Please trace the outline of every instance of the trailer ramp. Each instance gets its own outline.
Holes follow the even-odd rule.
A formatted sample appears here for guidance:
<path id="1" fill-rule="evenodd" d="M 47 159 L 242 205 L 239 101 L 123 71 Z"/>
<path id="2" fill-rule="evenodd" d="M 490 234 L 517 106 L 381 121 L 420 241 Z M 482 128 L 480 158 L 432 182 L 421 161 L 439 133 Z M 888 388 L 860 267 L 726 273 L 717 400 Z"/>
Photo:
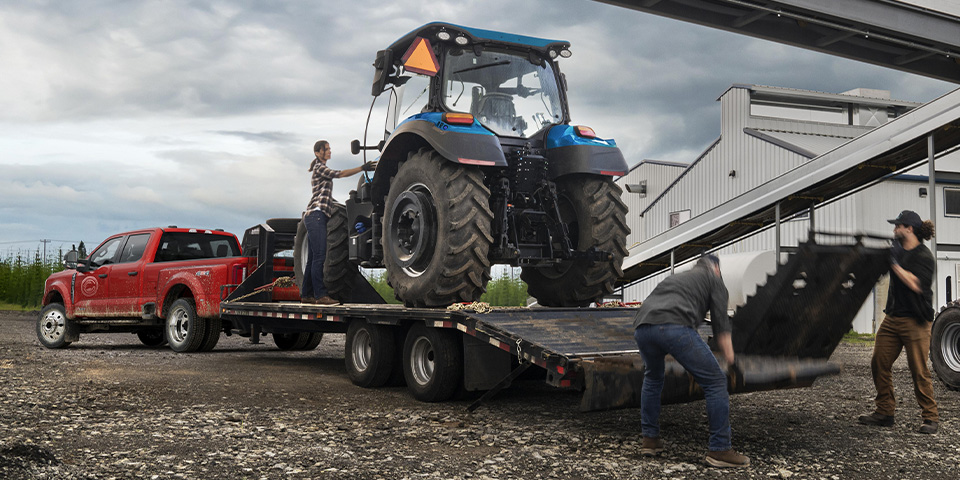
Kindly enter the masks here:
<path id="1" fill-rule="evenodd" d="M 821 245 L 811 241 L 804 243 L 767 281 L 732 317 L 733 329 L 732 336 L 737 363 L 728 373 L 728 390 L 736 393 L 810 386 L 817 377 L 839 373 L 840 367 L 826 361 L 853 324 L 854 318 L 879 278 L 888 270 L 888 249 L 864 247 L 859 237 L 855 245 Z M 580 410 L 587 411 L 639 406 L 644 366 L 639 354 L 585 359 L 583 363 L 584 387 Z M 668 357 L 665 382 L 662 398 L 663 403 L 683 403 L 703 398 L 703 392 L 680 365 Z M 700 333 L 713 345 L 710 329 L 706 326 Z"/>

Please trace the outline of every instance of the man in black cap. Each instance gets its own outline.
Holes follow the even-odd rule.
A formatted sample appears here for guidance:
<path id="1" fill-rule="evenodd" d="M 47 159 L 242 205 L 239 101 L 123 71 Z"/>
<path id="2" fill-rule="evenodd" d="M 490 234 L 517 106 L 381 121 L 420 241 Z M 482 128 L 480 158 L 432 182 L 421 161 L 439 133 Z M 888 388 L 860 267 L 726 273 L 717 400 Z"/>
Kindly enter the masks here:
<path id="1" fill-rule="evenodd" d="M 877 333 L 871 364 L 873 377 L 877 393 L 875 410 L 873 414 L 860 416 L 858 420 L 861 424 L 889 427 L 894 425 L 894 416 L 896 405 L 892 381 L 892 366 L 902 350 L 906 349 L 908 364 L 913 379 L 915 395 L 922 411 L 922 424 L 917 432 L 927 434 L 937 434 L 939 420 L 930 371 L 927 365 L 931 336 L 931 329 L 934 312 L 932 304 L 932 284 L 935 267 L 935 260 L 931 252 L 922 242 L 933 237 L 934 227 L 931 221 L 922 221 L 918 213 L 904 209 L 897 218 L 889 221 L 894 227 L 895 238 L 891 252 L 890 280 L 884 318 Z"/>
<path id="2" fill-rule="evenodd" d="M 729 398 L 726 375 L 708 346 L 700 336 L 697 330 L 709 309 L 714 336 L 726 363 L 732 365 L 734 361 L 731 332 L 732 326 L 727 314 L 728 292 L 722 280 L 718 258 L 713 255 L 704 255 L 691 270 L 671 276 L 660 282 L 639 308 L 634 323 L 636 341 L 645 365 L 645 371 L 641 396 L 642 455 L 651 456 L 661 453 L 664 448 L 660 437 L 659 418 L 665 369 L 664 357 L 669 354 L 686 369 L 704 391 L 710 433 L 709 450 L 705 460 L 709 465 L 720 467 L 744 467 L 750 465 L 750 459 L 732 449 L 729 415 Z"/>

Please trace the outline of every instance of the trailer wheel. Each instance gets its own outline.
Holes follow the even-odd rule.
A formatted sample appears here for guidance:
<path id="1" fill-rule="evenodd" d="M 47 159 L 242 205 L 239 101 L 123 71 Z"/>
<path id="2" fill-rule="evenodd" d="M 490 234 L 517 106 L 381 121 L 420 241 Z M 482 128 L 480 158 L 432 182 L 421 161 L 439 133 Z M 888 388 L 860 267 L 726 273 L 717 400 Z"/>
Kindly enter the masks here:
<path id="1" fill-rule="evenodd" d="M 302 350 L 309 340 L 309 332 L 300 332 L 298 333 L 274 333 L 272 334 L 275 345 L 281 350 L 289 351 Z"/>
<path id="2" fill-rule="evenodd" d="M 629 230 L 626 221 L 627 208 L 620 196 L 622 190 L 609 178 L 589 175 L 573 175 L 557 179 L 560 213 L 569 230 L 573 247 L 579 251 L 585 251 L 591 247 L 612 254 L 613 260 L 593 263 L 585 261 L 566 261 L 546 267 L 522 267 L 521 278 L 527 285 L 528 293 L 544 306 L 567 307 L 584 307 L 613 291 L 615 281 L 622 275 L 622 262 L 627 253 L 626 240 Z"/>
<path id="3" fill-rule="evenodd" d="M 493 216 L 489 206 L 490 191 L 484 184 L 484 174 L 476 167 L 457 164 L 446 160 L 433 150 L 422 148 L 418 152 L 410 154 L 391 181 L 385 205 L 382 240 L 388 283 L 393 287 L 396 297 L 408 306 L 434 307 L 476 300 L 481 296 L 490 277 L 489 247 L 492 243 L 491 228 Z"/>
<path id="4" fill-rule="evenodd" d="M 349 260 L 349 227 L 347 223 L 346 208 L 342 205 L 336 205 L 334 215 L 327 219 L 327 251 L 324 266 L 324 283 L 331 297 L 342 302 L 349 302 L 350 286 L 353 278 L 362 276 L 357 266 Z M 306 228 L 301 220 L 296 229 L 296 235 L 294 243 L 294 279 L 298 289 L 302 289 L 302 281 L 309 252 Z"/>
<path id="5" fill-rule="evenodd" d="M 176 352 L 195 352 L 200 347 L 206 333 L 206 322 L 197 317 L 194 300 L 187 298 L 180 298 L 173 302 L 166 319 L 165 335 L 168 345 Z"/>
<path id="6" fill-rule="evenodd" d="M 348 328 L 345 341 L 345 364 L 348 375 L 353 383 L 358 386 L 367 388 L 384 386 L 390 381 L 396 359 L 395 350 L 396 345 L 395 336 L 396 329 L 388 326 L 371 324 L 364 321 L 352 321 Z"/>
<path id="7" fill-rule="evenodd" d="M 218 317 L 214 318 L 203 319 L 203 323 L 207 326 L 200 346 L 197 351 L 207 352 L 213 350 L 219 341 L 222 325 L 222 320 Z"/>
<path id="8" fill-rule="evenodd" d="M 308 340 L 300 350 L 307 351 L 314 350 L 321 342 L 323 337 L 323 333 L 319 332 L 312 332 L 308 334 Z"/>
<path id="9" fill-rule="evenodd" d="M 165 344 L 166 340 L 162 329 L 156 330 L 152 329 L 150 330 L 141 330 L 137 332 L 137 336 L 141 343 L 149 347 L 158 347 Z"/>
<path id="10" fill-rule="evenodd" d="M 945 386 L 952 390 L 960 390 L 960 305 L 955 302 L 938 314 L 932 326 L 930 356 L 934 371 Z"/>
<path id="11" fill-rule="evenodd" d="M 38 317 L 36 328 L 36 333 L 41 344 L 47 348 L 54 349 L 64 348 L 70 345 L 74 341 L 78 340 L 79 334 L 79 328 L 72 320 L 68 319 L 63 305 L 59 303 L 51 303 L 42 309 Z"/>
<path id="12" fill-rule="evenodd" d="M 458 330 L 430 328 L 418 323 L 409 330 L 404 344 L 403 357 L 404 374 L 408 388 L 416 399 L 425 402 L 437 402 L 449 399 L 458 391 L 462 380 L 463 364 L 461 345 Z"/>

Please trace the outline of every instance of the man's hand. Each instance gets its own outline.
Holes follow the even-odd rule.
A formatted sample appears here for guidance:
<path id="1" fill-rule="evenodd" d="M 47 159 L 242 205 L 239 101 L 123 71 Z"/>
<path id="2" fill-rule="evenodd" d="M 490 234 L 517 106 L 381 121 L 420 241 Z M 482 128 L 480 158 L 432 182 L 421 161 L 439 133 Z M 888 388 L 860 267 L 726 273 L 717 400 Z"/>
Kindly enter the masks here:
<path id="1" fill-rule="evenodd" d="M 719 334 L 716 338 L 717 344 L 724 359 L 728 365 L 733 365 L 735 361 L 735 356 L 732 344 L 732 335 L 728 332 Z"/>
<path id="2" fill-rule="evenodd" d="M 375 170 L 377 168 L 378 162 L 376 161 L 371 161 L 363 164 L 363 166 L 361 167 L 363 171 L 367 171 L 367 172 Z"/>

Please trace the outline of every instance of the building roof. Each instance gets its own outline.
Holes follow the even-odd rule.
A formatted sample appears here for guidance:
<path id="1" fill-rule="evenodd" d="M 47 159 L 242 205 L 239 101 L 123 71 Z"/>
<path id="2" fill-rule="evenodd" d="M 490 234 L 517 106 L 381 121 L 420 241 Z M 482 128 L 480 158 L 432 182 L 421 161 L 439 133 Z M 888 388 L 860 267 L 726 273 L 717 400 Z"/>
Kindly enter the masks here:
<path id="1" fill-rule="evenodd" d="M 630 168 L 625 176 L 631 172 L 638 168 L 642 165 L 647 164 L 665 166 L 673 167 L 686 168 L 689 166 L 689 163 L 668 161 L 649 159 L 644 159 L 639 162 Z"/>
<path id="2" fill-rule="evenodd" d="M 748 84 L 734 84 L 722 93 L 721 97 L 729 90 L 735 88 L 746 89 L 754 92 L 754 97 L 763 98 L 801 101 L 806 104 L 848 104 L 852 103 L 865 106 L 884 107 L 904 107 L 910 109 L 920 106 L 921 103 L 885 98 L 879 98 L 839 93 L 839 94 L 799 89 Z"/>
<path id="3" fill-rule="evenodd" d="M 744 128 L 743 132 L 747 134 L 781 147 L 808 158 L 813 158 L 823 154 L 851 140 L 853 136 L 847 137 L 828 135 L 811 134 L 774 130 Z"/>

